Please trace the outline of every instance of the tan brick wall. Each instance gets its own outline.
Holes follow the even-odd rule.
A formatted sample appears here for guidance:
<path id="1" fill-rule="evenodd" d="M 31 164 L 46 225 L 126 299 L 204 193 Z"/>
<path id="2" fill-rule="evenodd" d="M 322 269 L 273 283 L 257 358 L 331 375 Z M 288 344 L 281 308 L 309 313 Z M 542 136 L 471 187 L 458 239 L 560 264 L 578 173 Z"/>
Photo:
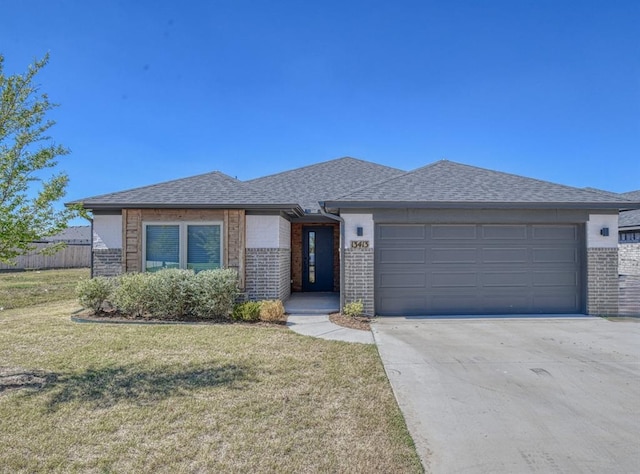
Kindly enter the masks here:
<path id="1" fill-rule="evenodd" d="M 374 249 L 370 248 L 359 248 L 353 249 L 349 248 L 344 250 L 345 262 L 345 303 L 349 303 L 355 301 L 362 301 L 364 306 L 364 313 L 370 315 L 374 315 Z"/>
<path id="2" fill-rule="evenodd" d="M 592 315 L 618 315 L 618 300 L 619 296 L 618 289 L 618 248 L 587 248 L 587 314 Z"/>
<path id="3" fill-rule="evenodd" d="M 640 243 L 622 243 L 618 245 L 619 253 L 619 274 L 624 275 L 640 275 Z"/>
<path id="4" fill-rule="evenodd" d="M 246 271 L 247 275 L 246 282 L 246 297 L 251 300 L 278 299 L 284 300 L 288 298 L 290 294 L 290 264 L 291 260 L 290 249 L 280 248 L 249 248 L 247 252 Z"/>
<path id="5" fill-rule="evenodd" d="M 223 221 L 223 266 L 236 269 L 240 276 L 241 287 L 244 288 L 245 274 L 245 210 L 191 209 L 123 209 L 122 213 L 123 225 L 123 242 L 124 248 L 123 267 L 126 272 L 138 272 L 142 270 L 142 222 L 183 221 Z"/>

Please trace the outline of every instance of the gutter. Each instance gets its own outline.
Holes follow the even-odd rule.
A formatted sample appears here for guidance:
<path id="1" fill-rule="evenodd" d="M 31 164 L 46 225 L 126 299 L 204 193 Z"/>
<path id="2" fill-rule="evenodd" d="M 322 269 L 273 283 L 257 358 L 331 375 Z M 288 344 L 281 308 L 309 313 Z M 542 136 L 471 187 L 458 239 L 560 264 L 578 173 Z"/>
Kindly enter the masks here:
<path id="1" fill-rule="evenodd" d="M 339 222 L 340 228 L 339 262 L 340 264 L 340 311 L 344 308 L 345 302 L 345 293 L 344 289 L 345 283 L 345 275 L 344 254 L 345 232 L 344 219 L 338 215 L 332 214 L 326 211 L 325 205 L 325 201 L 319 201 L 320 212 L 323 216 L 336 221 Z"/>

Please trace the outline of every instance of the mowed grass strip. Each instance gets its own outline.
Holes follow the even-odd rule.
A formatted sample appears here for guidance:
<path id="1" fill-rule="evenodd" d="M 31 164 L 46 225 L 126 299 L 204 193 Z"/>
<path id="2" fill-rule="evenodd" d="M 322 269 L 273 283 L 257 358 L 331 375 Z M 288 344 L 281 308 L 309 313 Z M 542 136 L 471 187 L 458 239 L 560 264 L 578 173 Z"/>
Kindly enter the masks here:
<path id="1" fill-rule="evenodd" d="M 0 271 L 0 308 L 7 309 L 20 308 L 50 302 L 67 300 L 75 298 L 75 289 L 78 282 L 82 279 L 87 279 L 91 276 L 88 267 L 78 269 L 42 270 L 14 271 Z"/>
<path id="2" fill-rule="evenodd" d="M 423 471 L 374 346 L 327 341 L 298 335 L 285 328 L 269 328 L 240 325 L 132 325 L 73 323 L 69 317 L 79 307 L 72 301 L 0 311 L 0 470 L 7 472 L 70 471 L 89 472 L 409 472 Z"/>

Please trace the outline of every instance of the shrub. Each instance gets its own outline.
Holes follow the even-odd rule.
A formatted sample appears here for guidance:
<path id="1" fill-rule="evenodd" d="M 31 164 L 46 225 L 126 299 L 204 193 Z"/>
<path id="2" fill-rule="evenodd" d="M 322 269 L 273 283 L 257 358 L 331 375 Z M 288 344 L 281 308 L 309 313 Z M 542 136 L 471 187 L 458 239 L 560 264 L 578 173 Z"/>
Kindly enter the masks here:
<path id="1" fill-rule="evenodd" d="M 76 295 L 81 306 L 86 309 L 90 309 L 97 313 L 101 310 L 103 303 L 108 300 L 112 293 L 113 289 L 113 285 L 110 279 L 103 277 L 98 277 L 86 280 L 81 280 L 76 287 Z"/>
<path id="2" fill-rule="evenodd" d="M 150 274 L 138 273 L 127 273 L 117 277 L 117 284 L 113 293 L 112 300 L 113 305 L 119 310 L 125 314 L 136 316 L 141 316 L 148 310 L 152 303 L 149 288 L 149 280 Z"/>
<path id="3" fill-rule="evenodd" d="M 234 307 L 232 314 L 232 319 L 238 321 L 247 321 L 254 322 L 260 320 L 260 310 L 261 304 L 258 302 L 250 301 L 238 304 Z"/>
<path id="4" fill-rule="evenodd" d="M 148 281 L 146 291 L 148 294 L 149 301 L 147 309 L 152 316 L 159 318 L 174 316 L 185 316 L 191 313 L 192 303 L 194 291 L 194 274 L 192 270 L 170 269 L 165 269 L 157 272 L 144 274 Z"/>
<path id="5" fill-rule="evenodd" d="M 231 269 L 217 269 L 211 270 L 201 271 L 194 276 L 194 283 L 192 287 L 192 309 L 194 314 L 200 317 L 210 318 L 215 317 L 229 317 L 234 309 L 234 302 L 238 292 L 238 275 L 236 271 Z"/>
<path id="6" fill-rule="evenodd" d="M 346 304 L 345 305 L 342 313 L 347 316 L 354 318 L 362 315 L 364 310 L 363 304 L 361 300 L 357 300 Z"/>
<path id="7" fill-rule="evenodd" d="M 281 300 L 265 300 L 260 303 L 260 307 L 259 316 L 260 320 L 267 322 L 276 322 L 284 320 L 284 308 L 283 304 Z"/>

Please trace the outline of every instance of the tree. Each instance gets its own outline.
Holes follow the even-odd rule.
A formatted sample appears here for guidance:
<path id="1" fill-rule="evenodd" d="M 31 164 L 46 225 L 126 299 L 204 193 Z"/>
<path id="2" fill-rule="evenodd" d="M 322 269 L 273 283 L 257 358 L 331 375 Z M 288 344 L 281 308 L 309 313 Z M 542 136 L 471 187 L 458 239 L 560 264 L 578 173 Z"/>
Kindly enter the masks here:
<path id="1" fill-rule="evenodd" d="M 26 73 L 7 76 L 4 72 L 4 57 L 0 54 L 0 262 L 9 263 L 17 256 L 25 253 L 33 247 L 32 242 L 46 236 L 52 235 L 66 228 L 68 221 L 77 214 L 77 209 L 55 209 L 55 203 L 65 195 L 68 177 L 65 173 L 46 172 L 57 165 L 56 157 L 68 154 L 69 150 L 53 141 L 46 133 L 56 122 L 45 117 L 48 111 L 58 106 L 49 101 L 47 94 L 41 92 L 33 79 L 48 62 L 50 56 L 46 54 L 43 58 L 30 65 Z"/>

